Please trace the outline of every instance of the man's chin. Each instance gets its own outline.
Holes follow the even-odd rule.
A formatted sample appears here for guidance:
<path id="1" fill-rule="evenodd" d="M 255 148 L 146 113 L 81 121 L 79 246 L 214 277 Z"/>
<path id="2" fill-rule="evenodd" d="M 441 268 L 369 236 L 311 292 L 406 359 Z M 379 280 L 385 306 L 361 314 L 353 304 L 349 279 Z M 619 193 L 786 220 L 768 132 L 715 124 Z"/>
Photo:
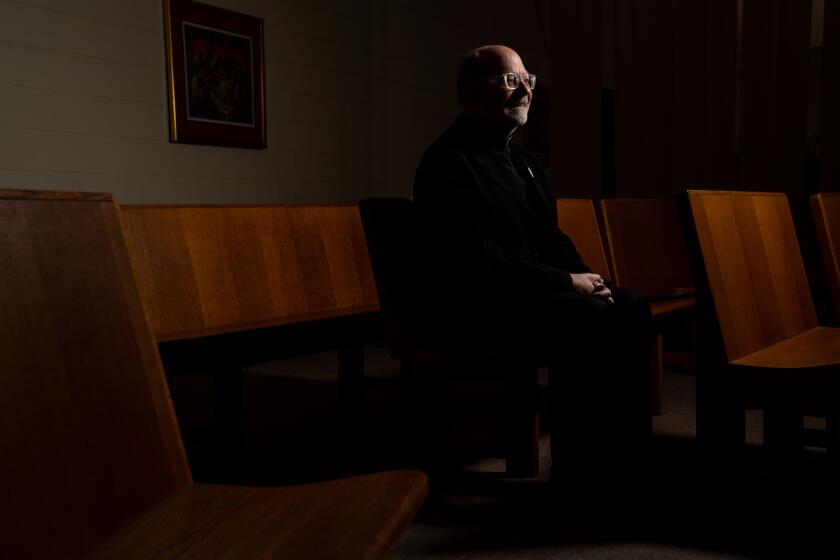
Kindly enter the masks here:
<path id="1" fill-rule="evenodd" d="M 513 108 L 506 111 L 506 116 L 511 124 L 518 126 L 523 126 L 527 122 L 528 116 L 528 112 L 527 108 Z"/>

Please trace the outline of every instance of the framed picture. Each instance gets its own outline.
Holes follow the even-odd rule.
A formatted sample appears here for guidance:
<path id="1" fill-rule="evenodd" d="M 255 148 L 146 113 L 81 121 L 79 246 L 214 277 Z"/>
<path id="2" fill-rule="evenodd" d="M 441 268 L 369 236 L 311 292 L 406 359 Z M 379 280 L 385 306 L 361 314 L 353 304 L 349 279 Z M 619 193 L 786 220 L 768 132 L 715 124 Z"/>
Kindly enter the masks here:
<path id="1" fill-rule="evenodd" d="M 263 23 L 262 19 L 187 0 L 164 0 L 164 12 L 170 120 L 170 140 L 176 142 L 228 146 L 259 149 L 266 147 L 263 39 Z"/>

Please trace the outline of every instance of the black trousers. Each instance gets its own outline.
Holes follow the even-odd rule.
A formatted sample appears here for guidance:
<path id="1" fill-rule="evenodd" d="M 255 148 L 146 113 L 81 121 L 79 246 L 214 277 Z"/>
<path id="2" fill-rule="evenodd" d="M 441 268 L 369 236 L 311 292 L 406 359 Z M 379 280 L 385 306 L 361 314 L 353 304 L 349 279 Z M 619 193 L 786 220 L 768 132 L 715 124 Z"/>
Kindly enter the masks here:
<path id="1" fill-rule="evenodd" d="M 643 455 L 651 435 L 651 347 L 654 325 L 647 300 L 630 290 L 615 287 L 612 291 L 614 302 L 612 306 L 599 299 L 574 293 L 553 294 L 513 312 L 510 333 L 523 355 L 535 356 L 550 367 L 552 475 L 609 477 L 620 472 L 630 472 Z"/>

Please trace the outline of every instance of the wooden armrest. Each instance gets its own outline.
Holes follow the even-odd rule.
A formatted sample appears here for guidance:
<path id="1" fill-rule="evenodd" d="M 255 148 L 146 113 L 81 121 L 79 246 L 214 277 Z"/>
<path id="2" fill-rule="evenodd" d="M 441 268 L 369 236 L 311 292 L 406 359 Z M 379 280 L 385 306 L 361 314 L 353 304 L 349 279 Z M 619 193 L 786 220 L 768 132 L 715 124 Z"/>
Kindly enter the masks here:
<path id="1" fill-rule="evenodd" d="M 651 312 L 654 317 L 660 317 L 681 310 L 694 308 L 696 305 L 696 301 L 694 297 L 686 297 L 684 298 L 663 300 L 650 302 Z"/>
<path id="2" fill-rule="evenodd" d="M 671 288 L 666 291 L 660 291 L 653 293 L 642 293 L 650 300 L 655 301 L 672 299 L 690 297 L 694 295 L 696 290 L 694 286 L 688 286 L 684 287 L 677 287 Z"/>
<path id="3" fill-rule="evenodd" d="M 319 483 L 285 487 L 253 487 L 194 485 L 176 494 L 104 543 L 92 554 L 90 558 L 136 559 L 160 558 L 229 559 L 262 558 L 380 558 L 385 555 L 423 502 L 428 492 L 428 480 L 423 473 L 416 471 L 391 471 Z"/>

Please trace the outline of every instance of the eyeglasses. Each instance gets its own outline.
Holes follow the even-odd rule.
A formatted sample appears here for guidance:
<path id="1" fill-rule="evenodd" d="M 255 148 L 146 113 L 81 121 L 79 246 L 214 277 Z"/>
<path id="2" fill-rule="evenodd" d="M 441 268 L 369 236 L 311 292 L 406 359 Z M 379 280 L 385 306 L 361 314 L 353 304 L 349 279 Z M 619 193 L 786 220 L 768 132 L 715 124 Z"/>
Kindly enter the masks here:
<path id="1" fill-rule="evenodd" d="M 500 81 L 507 89 L 514 90 L 518 88 L 522 82 L 526 83 L 530 90 L 534 90 L 536 85 L 536 75 L 532 74 L 525 74 L 521 76 L 511 72 L 489 77 L 486 79 Z"/>

